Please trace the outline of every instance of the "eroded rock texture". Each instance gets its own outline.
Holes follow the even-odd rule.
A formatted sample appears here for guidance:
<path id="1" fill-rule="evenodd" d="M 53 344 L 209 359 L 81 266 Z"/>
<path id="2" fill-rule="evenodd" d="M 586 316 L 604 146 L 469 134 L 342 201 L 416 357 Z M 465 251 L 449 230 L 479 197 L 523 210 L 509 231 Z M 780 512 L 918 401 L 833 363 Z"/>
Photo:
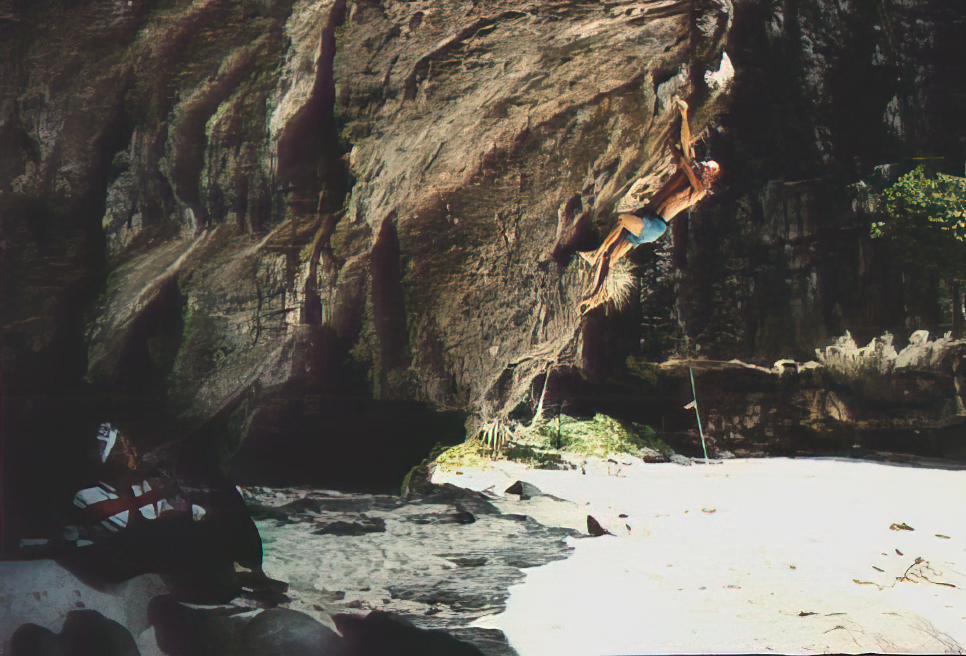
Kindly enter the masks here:
<path id="1" fill-rule="evenodd" d="M 934 0 L 862 0 L 851 2 L 816 0 L 754 0 L 737 4 L 728 50 L 736 70 L 732 101 L 707 142 L 710 154 L 725 164 L 718 194 L 692 212 L 689 220 L 676 221 L 671 265 L 676 277 L 657 270 L 648 298 L 646 336 L 655 357 L 685 333 L 702 346 L 702 354 L 718 359 L 755 358 L 761 364 L 788 357 L 805 359 L 849 330 L 863 344 L 887 329 L 903 340 L 921 328 L 939 336 L 953 327 L 948 281 L 941 281 L 931 263 L 902 263 L 886 240 L 872 240 L 869 228 L 879 217 L 870 197 L 919 164 L 951 175 L 963 175 L 962 121 L 953 117 L 966 110 L 961 90 L 966 86 L 966 49 L 958 31 L 966 15 L 962 6 Z"/>
<path id="2" fill-rule="evenodd" d="M 4 240 L 4 367 L 10 459 L 25 465 L 11 476 L 15 490 L 41 489 L 40 480 L 75 478 L 98 421 L 118 421 L 141 452 L 177 438 L 244 478 L 291 444 L 306 477 L 340 470 L 341 454 L 331 446 L 352 441 L 355 449 L 461 435 L 466 414 L 440 419 L 431 410 L 473 411 L 469 425 L 512 412 L 551 364 L 580 365 L 580 322 L 574 311 L 583 283 L 573 252 L 596 245 L 595 227 L 609 228 L 614 208 L 658 184 L 671 167 L 667 145 L 677 129 L 671 97 L 689 99 L 694 132 L 700 132 L 716 113 L 730 70 L 722 54 L 733 11 L 729 0 L 621 2 L 364 2 L 293 0 L 6 1 L 0 5 L 0 202 Z M 396 469 L 409 466 L 390 451 Z"/>

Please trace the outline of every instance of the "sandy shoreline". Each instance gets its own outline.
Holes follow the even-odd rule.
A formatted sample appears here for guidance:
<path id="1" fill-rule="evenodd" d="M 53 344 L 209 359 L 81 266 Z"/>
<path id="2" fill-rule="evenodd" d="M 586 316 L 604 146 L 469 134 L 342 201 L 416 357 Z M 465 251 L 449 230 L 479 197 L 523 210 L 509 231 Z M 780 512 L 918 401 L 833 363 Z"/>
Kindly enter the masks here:
<path id="1" fill-rule="evenodd" d="M 330 614 L 347 613 L 363 615 L 373 610 L 386 611 L 405 618 L 423 629 L 441 629 L 462 640 L 472 642 L 488 656 L 516 656 L 501 633 L 490 628 L 472 626 L 474 620 L 504 611 L 510 586 L 523 579 L 527 570 L 570 555 L 572 550 L 563 540 L 573 532 L 552 527 L 521 515 L 503 515 L 480 495 L 456 488 L 411 500 L 396 496 L 300 489 L 248 489 L 250 507 L 263 540 L 265 554 L 264 569 L 268 575 L 289 583 L 287 607 L 309 614 L 334 628 Z"/>
<path id="2" fill-rule="evenodd" d="M 546 495 L 525 502 L 509 494 L 495 502 L 505 512 L 526 513 L 547 524 L 585 530 L 587 513 L 616 535 L 572 540 L 576 552 L 565 560 L 528 570 L 525 582 L 512 588 L 506 612 L 479 620 L 478 625 L 502 629 L 521 656 L 731 652 L 821 653 L 846 652 L 960 653 L 966 640 L 966 522 L 958 503 L 966 497 L 966 472 L 891 466 L 870 462 L 811 459 L 732 460 L 710 465 L 647 464 L 625 455 L 612 462 L 591 458 L 575 471 L 532 470 L 516 463 L 496 462 L 491 468 L 436 472 L 432 480 L 500 494 L 518 478 L 536 485 Z M 905 524 L 915 530 L 890 530 L 892 524 Z"/>

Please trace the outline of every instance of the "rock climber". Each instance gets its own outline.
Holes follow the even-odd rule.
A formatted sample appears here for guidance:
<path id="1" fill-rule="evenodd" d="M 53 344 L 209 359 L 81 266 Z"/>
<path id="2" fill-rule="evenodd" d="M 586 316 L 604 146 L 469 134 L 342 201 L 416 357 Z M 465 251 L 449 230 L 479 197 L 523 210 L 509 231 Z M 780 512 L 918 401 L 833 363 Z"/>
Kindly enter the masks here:
<path id="1" fill-rule="evenodd" d="M 682 211 L 694 205 L 710 193 L 710 189 L 720 172 L 718 164 L 711 160 L 695 164 L 687 113 L 689 107 L 683 99 L 675 98 L 681 114 L 681 133 L 680 146 L 672 149 L 678 165 L 677 170 L 643 208 L 618 215 L 618 223 L 596 251 L 578 253 L 592 267 L 592 280 L 579 307 L 582 314 L 606 301 L 604 285 L 611 265 L 639 245 L 656 241 L 666 232 L 669 221 Z"/>

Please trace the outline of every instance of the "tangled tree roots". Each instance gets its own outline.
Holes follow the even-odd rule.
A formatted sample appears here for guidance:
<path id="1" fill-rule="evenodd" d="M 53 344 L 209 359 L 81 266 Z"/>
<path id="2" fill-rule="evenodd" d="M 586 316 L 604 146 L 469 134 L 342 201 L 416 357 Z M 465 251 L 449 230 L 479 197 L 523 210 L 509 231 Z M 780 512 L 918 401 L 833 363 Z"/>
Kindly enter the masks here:
<path id="1" fill-rule="evenodd" d="M 486 423 L 481 430 L 481 437 L 486 449 L 490 451 L 493 457 L 497 457 L 502 451 L 514 436 L 513 430 L 505 420 L 495 419 Z"/>

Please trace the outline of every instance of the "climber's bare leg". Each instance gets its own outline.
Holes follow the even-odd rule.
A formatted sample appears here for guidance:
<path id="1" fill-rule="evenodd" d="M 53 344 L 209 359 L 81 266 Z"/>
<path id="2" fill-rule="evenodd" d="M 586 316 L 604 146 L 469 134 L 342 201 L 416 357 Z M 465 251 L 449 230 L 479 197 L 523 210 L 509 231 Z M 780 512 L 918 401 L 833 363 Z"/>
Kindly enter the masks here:
<path id="1" fill-rule="evenodd" d="M 595 305 L 593 299 L 597 298 L 613 263 L 624 257 L 635 246 L 627 240 L 625 230 L 639 235 L 643 227 L 643 220 L 634 214 L 620 214 L 618 224 L 598 251 L 593 266 L 594 267 L 592 280 L 586 293 L 587 297 L 581 305 Z"/>
<path id="2" fill-rule="evenodd" d="M 597 300 L 609 271 L 610 259 L 609 254 L 605 253 L 597 262 L 594 268 L 591 283 L 584 293 L 584 298 L 579 307 L 581 314 L 598 304 Z"/>
<path id="3" fill-rule="evenodd" d="M 606 280 L 610 273 L 611 261 L 609 255 L 605 255 L 598 264 L 593 280 L 592 284 L 587 291 L 585 291 L 584 298 L 579 307 L 581 315 L 585 313 L 591 309 L 601 304 L 605 301 L 605 286 Z"/>
<path id="4" fill-rule="evenodd" d="M 608 247 L 614 242 L 612 238 L 616 231 L 617 230 L 611 232 L 599 248 L 593 251 L 582 252 L 578 252 L 579 256 L 592 267 L 597 265 L 600 260 L 606 252 Z"/>
<path id="5" fill-rule="evenodd" d="M 644 224 L 642 219 L 636 215 L 629 213 L 622 213 L 618 215 L 619 221 L 619 227 L 638 236 L 641 232 Z M 626 237 L 624 241 L 626 242 Z"/>
<path id="6" fill-rule="evenodd" d="M 579 307 L 579 311 L 581 315 L 593 308 L 606 302 L 606 278 L 611 274 L 611 267 L 633 249 L 633 244 L 624 239 L 602 258 L 594 272 L 594 277 L 592 283 Z"/>
<path id="7" fill-rule="evenodd" d="M 635 215 L 627 213 L 623 213 L 619 215 L 619 222 L 609 234 L 601 246 L 595 252 L 582 252 L 578 254 L 591 265 L 595 265 L 600 259 L 603 254 L 610 251 L 620 239 L 626 244 L 626 239 L 623 234 L 623 230 L 627 230 L 635 234 L 639 234 L 643 226 L 643 221 Z"/>
<path id="8" fill-rule="evenodd" d="M 633 244 L 625 239 L 615 247 L 611 255 L 610 260 L 611 264 L 620 260 L 635 247 Z"/>
<path id="9" fill-rule="evenodd" d="M 638 216 L 628 213 L 621 213 L 618 217 L 618 223 L 608 236 L 604 243 L 601 247 L 602 251 L 610 253 L 610 256 L 613 261 L 613 253 L 615 248 L 619 248 L 626 244 L 630 245 L 626 238 L 625 230 L 634 234 L 639 234 L 643 228 L 643 220 Z"/>
<path id="10" fill-rule="evenodd" d="M 596 266 L 602 257 L 616 240 L 620 237 L 621 231 L 621 226 L 617 225 L 607 236 L 599 248 L 594 251 L 580 252 L 579 255 L 588 263 L 592 266 Z"/>

